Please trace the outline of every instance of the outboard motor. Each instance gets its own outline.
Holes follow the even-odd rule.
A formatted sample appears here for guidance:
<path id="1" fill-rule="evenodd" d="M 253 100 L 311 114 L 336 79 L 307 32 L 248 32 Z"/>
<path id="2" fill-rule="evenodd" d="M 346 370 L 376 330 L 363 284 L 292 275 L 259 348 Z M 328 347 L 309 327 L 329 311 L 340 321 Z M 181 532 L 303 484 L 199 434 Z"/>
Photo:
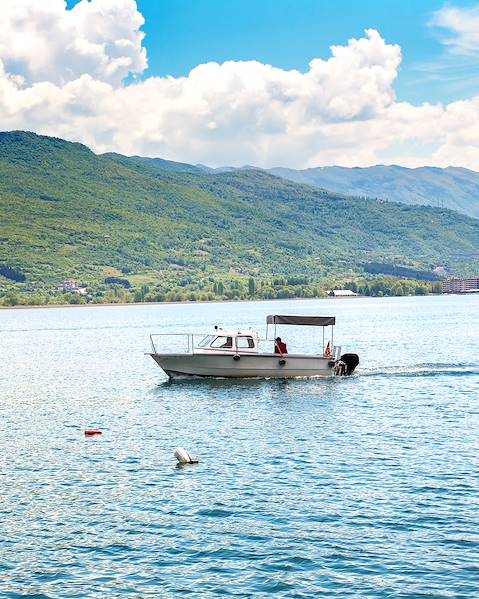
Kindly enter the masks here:
<path id="1" fill-rule="evenodd" d="M 348 353 L 341 355 L 340 361 L 344 363 L 346 368 L 343 374 L 347 376 L 352 374 L 359 363 L 359 358 L 357 354 L 351 353 Z"/>

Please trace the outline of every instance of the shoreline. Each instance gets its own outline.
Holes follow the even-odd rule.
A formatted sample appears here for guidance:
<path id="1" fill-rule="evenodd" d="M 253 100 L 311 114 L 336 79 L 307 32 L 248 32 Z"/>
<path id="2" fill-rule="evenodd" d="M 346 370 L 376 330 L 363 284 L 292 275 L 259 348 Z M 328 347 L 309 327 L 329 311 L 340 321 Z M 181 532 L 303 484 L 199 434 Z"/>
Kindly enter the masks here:
<path id="1" fill-rule="evenodd" d="M 295 298 L 253 299 L 233 300 L 209 300 L 189 301 L 189 300 L 162 302 L 139 302 L 107 303 L 66 304 L 17 305 L 13 306 L 0 306 L 0 310 L 18 310 L 35 309 L 74 308 L 103 307 L 117 307 L 140 306 L 176 305 L 212 304 L 257 302 L 276 301 L 293 301 L 297 300 L 308 301 L 328 300 L 361 299 L 373 297 L 373 296 L 356 295 L 358 296 L 336 297 L 330 296 L 326 297 L 308 298 L 297 297 Z"/>
<path id="2" fill-rule="evenodd" d="M 434 297 L 456 295 L 471 295 L 469 294 L 444 294 L 433 294 L 402 296 L 372 296 L 362 295 L 338 297 L 330 296 L 325 297 L 307 298 L 300 297 L 292 298 L 256 299 L 228 300 L 200 300 L 196 301 L 182 300 L 183 301 L 145 302 L 101 303 L 73 304 L 54 304 L 30 305 L 0 306 L 0 311 L 5 310 L 26 310 L 31 309 L 35 310 L 44 309 L 72 308 L 107 307 L 149 306 L 174 305 L 216 304 L 235 303 L 242 303 L 288 301 L 316 301 L 331 300 L 340 301 L 350 299 L 356 300 L 363 299 L 382 299 L 394 297 Z"/>

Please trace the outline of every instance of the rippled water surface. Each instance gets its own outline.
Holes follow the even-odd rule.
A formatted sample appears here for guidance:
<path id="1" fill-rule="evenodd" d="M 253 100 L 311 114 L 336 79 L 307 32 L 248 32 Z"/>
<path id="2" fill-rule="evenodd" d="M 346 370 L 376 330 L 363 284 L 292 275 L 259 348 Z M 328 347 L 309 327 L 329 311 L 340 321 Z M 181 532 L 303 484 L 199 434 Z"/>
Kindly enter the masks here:
<path id="1" fill-rule="evenodd" d="M 0 311 L 0 597 L 70 598 L 255 596 L 304 597 L 479 597 L 479 297 L 440 297 L 336 300 Z M 202 380 L 168 383 L 155 363 L 147 355 L 150 331 L 204 330 L 214 324 L 262 327 L 267 314 L 275 313 L 337 315 L 335 342 L 360 355 L 361 363 L 356 376 L 332 380 Z M 313 331 L 281 329 L 291 349 L 318 344 Z M 199 456 L 200 464 L 177 468 L 173 453 L 178 445 Z M 84 428 L 100 427 L 103 436 L 85 439 Z"/>

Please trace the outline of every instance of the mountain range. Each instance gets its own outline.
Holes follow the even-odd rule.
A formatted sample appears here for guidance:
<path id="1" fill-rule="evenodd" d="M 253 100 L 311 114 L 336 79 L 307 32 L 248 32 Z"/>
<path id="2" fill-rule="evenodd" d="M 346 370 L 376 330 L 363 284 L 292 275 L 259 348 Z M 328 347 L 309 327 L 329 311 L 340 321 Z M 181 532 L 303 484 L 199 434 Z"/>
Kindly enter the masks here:
<path id="1" fill-rule="evenodd" d="M 0 291 L 13 286 L 53 288 L 65 279 L 74 278 L 95 289 L 116 278 L 133 287 L 147 284 L 163 291 L 176 287 L 184 289 L 208 289 L 219 280 L 226 282 L 254 276 L 257 285 L 269 285 L 272 277 L 296 277 L 315 282 L 326 276 L 363 276 L 369 263 L 406 267 L 427 273 L 440 264 L 453 274 L 473 274 L 479 253 L 479 220 L 445 208 L 409 205 L 368 198 L 356 198 L 298 183 L 256 169 L 236 170 L 213 174 L 195 166 L 163 160 L 111 154 L 96 155 L 84 145 L 19 131 L 0 134 Z"/>
<path id="2" fill-rule="evenodd" d="M 407 168 L 395 165 L 389 166 L 378 165 L 366 168 L 322 167 L 299 170 L 280 168 L 268 169 L 271 173 L 299 183 L 307 184 L 331 190 L 341 194 L 374 197 L 409 204 L 427 205 L 452 209 L 474 217 L 479 218 L 479 173 L 464 168 L 454 167 L 441 168 L 431 167 Z"/>
<path id="3" fill-rule="evenodd" d="M 479 172 L 457 167 L 440 168 L 436 167 L 426 167 L 410 168 L 394 165 L 378 165 L 364 168 L 357 167 L 351 168 L 336 166 L 320 167 L 298 170 L 281 167 L 265 169 L 269 173 L 295 182 L 325 189 L 344 195 L 355 197 L 369 197 L 409 204 L 433 206 L 452 209 L 479 219 Z M 210 168 L 203 165 L 196 165 L 200 168 L 213 173 L 230 172 L 238 169 L 231 167 Z M 252 166 L 243 166 L 239 170 L 256 169 Z"/>

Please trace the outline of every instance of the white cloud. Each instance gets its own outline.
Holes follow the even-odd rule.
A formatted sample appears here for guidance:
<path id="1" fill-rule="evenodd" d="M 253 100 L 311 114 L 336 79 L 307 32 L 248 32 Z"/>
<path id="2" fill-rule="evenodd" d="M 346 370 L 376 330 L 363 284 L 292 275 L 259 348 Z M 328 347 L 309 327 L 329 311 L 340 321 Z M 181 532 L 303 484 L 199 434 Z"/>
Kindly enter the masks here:
<path id="1" fill-rule="evenodd" d="M 456 54 L 473 55 L 479 54 L 479 6 L 469 7 L 471 8 L 447 6 L 434 13 L 430 23 L 433 26 L 445 30 L 443 35 L 442 40 L 449 48 L 451 52 Z"/>
<path id="2" fill-rule="evenodd" d="M 0 56 L 7 70 L 23 77 L 28 84 L 45 81 L 61 85 L 87 73 L 97 79 L 118 85 L 129 72 L 135 73 L 142 72 L 146 67 L 146 53 L 141 45 L 144 34 L 139 30 L 144 21 L 133 0 L 83 0 L 67 11 L 65 0 L 0 0 L 0 20 L 2 24 L 2 33 L 0 39 Z"/>
<path id="3" fill-rule="evenodd" d="M 385 42 L 376 30 L 367 30 L 365 37 L 331 49 L 330 59 L 312 59 L 307 72 L 288 71 L 254 61 L 201 64 L 184 77 L 149 77 L 131 84 L 123 81 L 129 73 L 143 73 L 147 63 L 140 30 L 143 20 L 133 0 L 82 0 L 70 11 L 63 0 L 0 0 L 0 12 L 5 32 L 0 41 L 0 130 L 25 129 L 83 142 L 99 152 L 108 151 L 156 156 L 195 163 L 278 165 L 299 167 L 329 164 L 366 165 L 380 162 L 383 155 L 390 161 L 412 166 L 426 163 L 439 165 L 456 164 L 479 169 L 479 98 L 445 106 L 424 104 L 417 106 L 395 100 L 394 86 L 401 60 L 401 48 Z M 429 159 L 424 159 L 424 147 L 432 147 Z M 400 145 L 401 152 L 395 155 L 395 148 Z"/>

